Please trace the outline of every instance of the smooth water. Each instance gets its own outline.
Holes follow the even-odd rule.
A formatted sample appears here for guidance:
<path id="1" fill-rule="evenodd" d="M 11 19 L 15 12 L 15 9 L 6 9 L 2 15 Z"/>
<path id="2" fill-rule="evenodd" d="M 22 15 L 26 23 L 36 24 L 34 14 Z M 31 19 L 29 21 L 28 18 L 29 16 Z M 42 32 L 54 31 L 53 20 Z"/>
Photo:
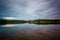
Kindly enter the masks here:
<path id="1" fill-rule="evenodd" d="M 60 25 L 43 25 L 31 24 L 25 23 L 27 24 L 12 24 L 0 25 L 0 40 L 60 40 Z"/>

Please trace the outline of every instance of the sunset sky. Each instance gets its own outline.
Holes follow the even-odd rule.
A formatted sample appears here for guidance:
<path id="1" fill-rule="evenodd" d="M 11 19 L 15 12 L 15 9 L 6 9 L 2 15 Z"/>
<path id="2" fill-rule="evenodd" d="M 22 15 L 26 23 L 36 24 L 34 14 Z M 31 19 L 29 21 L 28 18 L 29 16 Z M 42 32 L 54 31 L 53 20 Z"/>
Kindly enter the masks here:
<path id="1" fill-rule="evenodd" d="M 7 18 L 14 19 L 19 19 L 28 20 L 35 19 L 48 18 L 60 18 L 60 0 L 0 0 L 0 20 L 1 18 L 5 19 L 9 19 Z"/>

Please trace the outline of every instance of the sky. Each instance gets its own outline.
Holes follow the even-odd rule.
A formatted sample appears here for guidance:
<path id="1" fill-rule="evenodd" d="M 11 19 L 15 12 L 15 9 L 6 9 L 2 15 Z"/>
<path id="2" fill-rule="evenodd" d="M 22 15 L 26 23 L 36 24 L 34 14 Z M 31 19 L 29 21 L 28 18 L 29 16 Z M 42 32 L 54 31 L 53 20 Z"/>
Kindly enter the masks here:
<path id="1" fill-rule="evenodd" d="M 49 18 L 60 18 L 60 0 L 0 0 L 0 19 L 3 18 L 1 19 L 6 19 L 11 18 L 9 19 L 14 19 L 27 20 L 32 20 L 36 19 Z"/>

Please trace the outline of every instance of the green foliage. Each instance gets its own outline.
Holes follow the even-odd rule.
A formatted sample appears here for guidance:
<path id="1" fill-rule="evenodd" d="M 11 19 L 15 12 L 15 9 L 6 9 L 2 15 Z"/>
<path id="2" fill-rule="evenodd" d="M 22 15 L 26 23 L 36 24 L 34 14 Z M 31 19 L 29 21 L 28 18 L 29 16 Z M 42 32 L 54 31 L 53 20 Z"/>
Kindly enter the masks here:
<path id="1" fill-rule="evenodd" d="M 27 23 L 38 24 L 60 24 L 60 20 L 54 19 L 55 20 L 51 19 L 43 19 L 31 20 L 26 21 L 24 20 L 8 20 L 0 19 L 0 24 L 18 24 Z"/>
<path id="2" fill-rule="evenodd" d="M 0 19 L 0 24 L 15 24 L 26 23 L 28 21 L 22 20 L 4 20 Z"/>
<path id="3" fill-rule="evenodd" d="M 52 20 L 54 19 L 38 19 L 36 20 L 29 20 L 29 23 L 40 24 L 60 24 L 60 20 L 56 19 Z"/>

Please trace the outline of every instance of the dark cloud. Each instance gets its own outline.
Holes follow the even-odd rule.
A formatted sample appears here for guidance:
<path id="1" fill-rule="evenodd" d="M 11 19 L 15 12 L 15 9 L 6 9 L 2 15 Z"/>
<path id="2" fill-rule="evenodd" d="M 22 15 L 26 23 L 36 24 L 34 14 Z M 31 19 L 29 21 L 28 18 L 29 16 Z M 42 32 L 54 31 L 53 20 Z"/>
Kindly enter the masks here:
<path id="1" fill-rule="evenodd" d="M 22 19 L 26 19 L 24 18 L 29 19 L 30 18 L 31 19 L 44 18 L 60 18 L 60 0 L 0 0 L 0 17 L 5 17 L 5 16 L 9 17 L 8 16 L 21 18 Z"/>

